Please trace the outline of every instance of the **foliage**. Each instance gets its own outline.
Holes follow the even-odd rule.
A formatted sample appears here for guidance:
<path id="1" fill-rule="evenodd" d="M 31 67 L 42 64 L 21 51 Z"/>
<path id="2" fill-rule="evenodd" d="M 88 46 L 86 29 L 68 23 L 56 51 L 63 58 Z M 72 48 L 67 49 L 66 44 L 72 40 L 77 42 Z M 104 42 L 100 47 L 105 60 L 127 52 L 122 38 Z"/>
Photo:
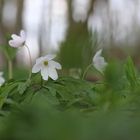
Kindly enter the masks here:
<path id="1" fill-rule="evenodd" d="M 130 140 L 134 139 L 139 140 L 140 122 L 139 118 L 140 116 L 140 88 L 139 76 L 135 69 L 131 58 L 128 58 L 124 65 L 114 62 L 109 63 L 104 74 L 103 78 L 94 83 L 79 79 L 75 79 L 71 77 L 61 77 L 55 81 L 50 80 L 48 81 L 42 81 L 40 75 L 36 74 L 32 75 L 31 80 L 17 80 L 11 80 L 4 84 L 0 89 L 0 124 L 0 138 L 3 140 L 24 140 L 28 139 L 33 140 L 55 139 L 68 140 L 72 139 L 79 140 L 95 139 L 98 140 L 104 139 L 105 140 L 111 140 L 118 139 L 123 140 L 125 139 Z"/>
<path id="2" fill-rule="evenodd" d="M 91 37 L 86 27 L 87 25 L 84 23 L 73 23 L 71 26 L 65 42 L 62 43 L 59 54 L 59 58 L 61 63 L 63 67 L 64 68 L 68 69 L 73 68 L 82 68 L 82 69 L 89 65 L 91 63 L 93 55 L 93 49 L 96 45 L 96 42 L 91 40 Z"/>

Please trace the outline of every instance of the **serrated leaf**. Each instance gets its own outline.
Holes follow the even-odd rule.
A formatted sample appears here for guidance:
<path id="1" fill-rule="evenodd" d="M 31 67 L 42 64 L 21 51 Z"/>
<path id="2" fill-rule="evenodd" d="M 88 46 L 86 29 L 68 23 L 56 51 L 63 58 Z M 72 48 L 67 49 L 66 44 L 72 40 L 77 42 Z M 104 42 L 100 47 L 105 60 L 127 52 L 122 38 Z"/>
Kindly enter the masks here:
<path id="1" fill-rule="evenodd" d="M 29 79 L 25 82 L 19 83 L 18 87 L 17 91 L 18 89 L 19 94 L 21 94 L 22 95 L 30 85 L 31 84 L 31 80 Z"/>
<path id="2" fill-rule="evenodd" d="M 3 89 L 0 94 L 0 109 L 1 109 L 7 98 L 10 92 L 17 87 L 17 84 L 13 83 L 15 84 L 13 84 L 3 87 Z"/>
<path id="3" fill-rule="evenodd" d="M 33 97 L 32 102 L 39 102 L 40 104 L 44 104 L 45 106 L 48 105 L 58 105 L 59 103 L 58 98 L 57 100 L 56 96 L 52 95 L 49 91 L 50 90 L 47 90 L 43 88 L 41 89 L 35 93 Z"/>

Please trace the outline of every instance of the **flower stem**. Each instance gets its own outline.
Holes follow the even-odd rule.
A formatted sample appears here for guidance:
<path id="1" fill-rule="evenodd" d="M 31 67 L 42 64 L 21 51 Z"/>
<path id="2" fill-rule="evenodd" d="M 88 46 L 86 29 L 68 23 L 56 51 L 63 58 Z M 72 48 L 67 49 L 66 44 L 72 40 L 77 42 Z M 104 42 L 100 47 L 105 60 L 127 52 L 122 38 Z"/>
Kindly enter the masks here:
<path id="1" fill-rule="evenodd" d="M 30 51 L 28 46 L 25 44 L 25 46 L 27 49 L 29 57 L 30 67 L 30 71 L 28 79 L 29 78 L 30 80 L 32 73 L 31 71 L 32 67 L 32 60 Z"/>
<path id="2" fill-rule="evenodd" d="M 10 60 L 8 60 L 8 73 L 9 79 L 12 79 L 13 77 L 13 68 L 12 61 Z"/>
<path id="3" fill-rule="evenodd" d="M 90 65 L 88 65 L 83 74 L 82 79 L 82 81 L 85 77 L 89 69 L 92 65 L 91 63 Z"/>
<path id="4" fill-rule="evenodd" d="M 43 87 L 43 81 L 42 77 L 40 77 L 41 79 L 41 87 Z"/>

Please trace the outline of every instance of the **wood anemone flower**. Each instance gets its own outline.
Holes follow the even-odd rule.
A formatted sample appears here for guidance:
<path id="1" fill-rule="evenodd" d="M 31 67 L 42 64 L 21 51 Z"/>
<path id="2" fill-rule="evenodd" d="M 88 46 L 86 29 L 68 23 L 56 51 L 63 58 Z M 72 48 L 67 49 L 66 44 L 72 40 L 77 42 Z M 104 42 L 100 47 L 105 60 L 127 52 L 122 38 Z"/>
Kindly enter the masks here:
<path id="1" fill-rule="evenodd" d="M 49 77 L 54 80 L 57 80 L 58 79 L 58 75 L 56 69 L 62 69 L 61 65 L 59 63 L 52 60 L 53 59 L 55 58 L 55 55 L 48 54 L 48 55 L 41 57 L 37 59 L 35 64 L 32 69 L 32 73 L 36 73 L 40 71 L 41 71 L 41 75 L 44 80 L 48 80 Z"/>
<path id="2" fill-rule="evenodd" d="M 9 42 L 9 45 L 12 47 L 16 48 L 24 46 L 26 39 L 26 35 L 24 30 L 21 30 L 20 33 L 20 35 L 12 34 L 11 37 L 12 38 Z"/>
<path id="3" fill-rule="evenodd" d="M 96 52 L 95 56 L 93 58 L 93 64 L 96 69 L 100 72 L 103 73 L 103 70 L 104 72 L 106 65 L 107 67 L 107 63 L 104 58 L 104 57 L 101 56 L 102 52 L 102 49 L 100 49 L 100 50 Z"/>

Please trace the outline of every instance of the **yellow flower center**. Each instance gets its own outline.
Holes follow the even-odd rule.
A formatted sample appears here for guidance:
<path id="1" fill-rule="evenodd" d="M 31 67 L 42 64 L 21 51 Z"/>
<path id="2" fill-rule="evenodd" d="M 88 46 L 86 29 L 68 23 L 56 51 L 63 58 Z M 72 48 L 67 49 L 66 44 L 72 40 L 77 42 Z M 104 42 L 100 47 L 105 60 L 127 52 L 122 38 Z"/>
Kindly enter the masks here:
<path id="1" fill-rule="evenodd" d="M 44 65 L 47 66 L 48 65 L 48 61 L 44 61 Z"/>

